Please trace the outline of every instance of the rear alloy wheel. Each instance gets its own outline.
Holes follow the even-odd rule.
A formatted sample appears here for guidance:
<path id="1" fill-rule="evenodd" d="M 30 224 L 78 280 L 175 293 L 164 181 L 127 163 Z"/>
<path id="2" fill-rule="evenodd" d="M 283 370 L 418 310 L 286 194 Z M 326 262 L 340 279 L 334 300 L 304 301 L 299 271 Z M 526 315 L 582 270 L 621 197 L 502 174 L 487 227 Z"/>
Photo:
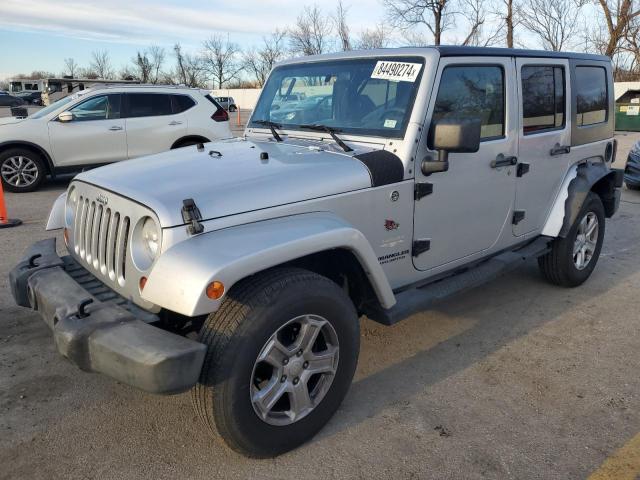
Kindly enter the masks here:
<path id="1" fill-rule="evenodd" d="M 201 330 L 199 338 L 208 348 L 199 383 L 193 389 L 194 406 L 205 424 L 222 437 L 231 448 L 245 455 L 253 457 L 273 457 L 297 447 L 309 439 L 322 428 L 338 408 L 348 390 L 356 367 L 359 348 L 359 321 L 351 300 L 337 284 L 325 277 L 297 268 L 277 268 L 245 279 L 230 290 L 218 311 L 209 316 Z"/>
<path id="2" fill-rule="evenodd" d="M 591 274 L 598 260 L 604 238 L 605 224 L 604 208 L 598 195 L 590 191 L 586 198 L 579 214 L 565 238 L 557 238 L 552 242 L 551 251 L 538 259 L 539 266 L 545 278 L 550 282 L 560 286 L 574 287 L 583 283 Z"/>
<path id="3" fill-rule="evenodd" d="M 12 192 L 29 192 L 35 190 L 41 183 L 46 175 L 43 162 L 39 156 L 31 151 L 23 149 L 11 149 L 0 154 L 0 178 L 5 189 Z"/>

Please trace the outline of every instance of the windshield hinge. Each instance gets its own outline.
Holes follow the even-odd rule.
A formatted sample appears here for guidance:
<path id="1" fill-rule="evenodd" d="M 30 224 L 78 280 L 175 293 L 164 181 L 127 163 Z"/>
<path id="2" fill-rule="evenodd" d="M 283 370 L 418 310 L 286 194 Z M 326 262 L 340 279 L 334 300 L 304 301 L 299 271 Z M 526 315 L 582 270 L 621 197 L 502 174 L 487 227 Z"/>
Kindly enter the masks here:
<path id="1" fill-rule="evenodd" d="M 201 214 L 193 199 L 189 198 L 183 200 L 183 206 L 181 211 L 183 220 L 187 224 L 187 232 L 191 235 L 195 235 L 203 232 L 204 226 L 200 222 L 202 218 Z"/>
<path id="2" fill-rule="evenodd" d="M 415 200 L 419 200 L 426 196 L 427 196 L 433 193 L 433 184 L 426 182 L 420 182 L 415 184 L 414 197 Z"/>

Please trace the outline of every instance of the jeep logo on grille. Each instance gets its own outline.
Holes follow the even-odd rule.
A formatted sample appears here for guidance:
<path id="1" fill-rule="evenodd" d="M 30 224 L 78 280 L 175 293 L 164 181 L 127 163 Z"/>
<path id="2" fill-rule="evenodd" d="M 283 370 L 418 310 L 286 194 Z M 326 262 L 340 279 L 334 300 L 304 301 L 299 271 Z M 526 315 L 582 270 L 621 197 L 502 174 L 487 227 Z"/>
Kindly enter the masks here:
<path id="1" fill-rule="evenodd" d="M 99 194 L 96 199 L 96 202 L 104 206 L 106 206 L 108 202 L 108 198 L 103 194 Z"/>

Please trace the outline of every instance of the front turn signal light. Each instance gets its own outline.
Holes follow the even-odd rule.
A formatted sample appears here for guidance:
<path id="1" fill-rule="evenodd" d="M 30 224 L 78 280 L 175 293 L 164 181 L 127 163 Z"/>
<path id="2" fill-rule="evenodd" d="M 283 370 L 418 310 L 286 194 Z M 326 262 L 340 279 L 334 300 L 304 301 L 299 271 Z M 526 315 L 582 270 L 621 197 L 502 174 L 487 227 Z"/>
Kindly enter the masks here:
<path id="1" fill-rule="evenodd" d="M 206 293 L 207 297 L 213 300 L 216 300 L 222 297 L 225 291 L 224 286 L 221 282 L 217 281 L 213 281 L 208 285 L 206 289 Z"/>
<path id="2" fill-rule="evenodd" d="M 65 244 L 68 248 L 69 244 L 69 232 L 68 228 L 64 228 L 63 231 L 63 236 Z"/>
<path id="3" fill-rule="evenodd" d="M 140 292 L 142 292 L 145 286 L 147 281 L 147 277 L 143 276 L 139 278 L 139 288 Z"/>

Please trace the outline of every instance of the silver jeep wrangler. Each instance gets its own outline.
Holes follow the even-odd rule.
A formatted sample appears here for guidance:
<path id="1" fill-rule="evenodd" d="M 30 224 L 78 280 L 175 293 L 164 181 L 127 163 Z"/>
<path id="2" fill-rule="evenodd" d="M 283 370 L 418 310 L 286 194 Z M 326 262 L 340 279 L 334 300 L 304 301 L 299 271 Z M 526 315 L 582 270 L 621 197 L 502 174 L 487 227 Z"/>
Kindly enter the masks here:
<path id="1" fill-rule="evenodd" d="M 59 352 L 85 371 L 99 372 L 149 392 L 170 394 L 190 390 L 199 416 L 235 450 L 254 457 L 275 456 L 298 446 L 319 431 L 338 408 L 349 387 L 359 355 L 359 315 L 390 325 L 453 293 L 479 285 L 535 257 L 546 280 L 570 288 L 584 283 L 594 269 L 602 247 L 606 219 L 618 210 L 622 172 L 609 168 L 615 156 L 613 89 L 610 59 L 602 56 L 488 48 L 432 47 L 342 53 L 287 61 L 273 68 L 242 138 L 188 147 L 79 174 L 53 206 L 47 229 L 63 229 L 68 256 L 58 257 L 54 238 L 33 244 L 9 276 L 16 303 L 37 310 L 51 328 Z M 294 94 L 305 99 L 282 109 L 277 102 Z"/>

